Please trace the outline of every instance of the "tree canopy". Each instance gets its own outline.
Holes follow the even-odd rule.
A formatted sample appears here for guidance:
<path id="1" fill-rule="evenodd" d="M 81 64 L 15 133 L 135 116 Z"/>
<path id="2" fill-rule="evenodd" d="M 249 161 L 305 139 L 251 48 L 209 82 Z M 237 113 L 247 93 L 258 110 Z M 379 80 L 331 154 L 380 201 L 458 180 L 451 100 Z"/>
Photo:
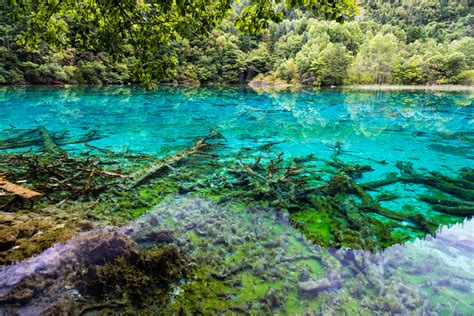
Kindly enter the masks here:
<path id="1" fill-rule="evenodd" d="M 266 4 L 261 1 L 210 1 L 170 2 L 171 7 L 157 14 L 157 8 L 167 2 L 120 2 L 91 0 L 77 1 L 68 0 L 30 1 L 22 0 L 0 7 L 0 84 L 45 83 L 105 83 L 110 84 L 133 83 L 163 83 L 241 84 L 253 81 L 257 84 L 299 84 L 315 86 L 357 84 L 474 84 L 474 41 L 472 4 L 466 0 L 426 0 L 422 1 L 406 0 L 359 0 L 360 15 L 352 2 L 344 5 L 348 12 L 330 16 L 316 7 L 299 6 L 308 2 L 271 1 L 265 8 L 273 12 L 257 12 L 258 4 Z M 346 18 L 343 24 L 328 19 Z M 140 12 L 139 5 L 147 7 Z M 181 5 L 184 11 L 177 11 Z"/>
<path id="2" fill-rule="evenodd" d="M 133 75 L 137 81 L 149 82 L 171 75 L 177 60 L 170 54 L 170 48 L 178 38 L 187 38 L 206 37 L 219 23 L 233 14 L 232 20 L 240 31 L 248 33 L 255 33 L 267 27 L 270 21 L 277 22 L 283 20 L 283 11 L 302 7 L 316 15 L 341 22 L 353 16 L 358 10 L 354 0 L 259 0 L 243 1 L 221 0 L 124 0 L 8 0 L 4 2 L 3 13 L 8 12 L 11 19 L 18 25 L 20 33 L 18 40 L 20 45 L 30 50 L 38 49 L 42 44 L 58 50 L 72 47 L 79 51 L 105 51 L 118 61 L 133 55 L 136 59 Z"/>

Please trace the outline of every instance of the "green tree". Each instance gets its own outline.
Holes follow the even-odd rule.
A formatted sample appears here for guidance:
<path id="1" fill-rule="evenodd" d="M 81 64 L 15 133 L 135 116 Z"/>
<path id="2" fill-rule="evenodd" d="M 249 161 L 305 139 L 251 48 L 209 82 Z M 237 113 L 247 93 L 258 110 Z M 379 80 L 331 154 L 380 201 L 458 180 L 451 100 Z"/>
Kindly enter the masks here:
<path id="1" fill-rule="evenodd" d="M 299 76 L 297 64 L 293 58 L 289 58 L 291 59 L 286 60 L 280 64 L 277 68 L 275 73 L 276 77 L 280 78 L 288 82 L 298 82 L 299 80 Z"/>
<path id="2" fill-rule="evenodd" d="M 314 61 L 311 68 L 316 77 L 315 84 L 322 85 L 341 85 L 346 77 L 347 75 L 347 69 L 351 62 L 353 57 L 343 44 L 339 43 L 330 43 L 321 53 L 319 57 Z"/>
<path id="3" fill-rule="evenodd" d="M 320 51 L 319 45 L 316 41 L 312 40 L 304 45 L 300 51 L 296 54 L 295 61 L 301 81 L 306 84 L 306 83 L 311 84 L 315 79 L 314 73 L 311 68 L 313 62 L 319 57 Z"/>
<path id="4" fill-rule="evenodd" d="M 78 0 L 6 0 L 1 3 L 13 18 L 21 24 L 23 46 L 35 48 L 44 42 L 56 49 L 73 46 L 82 51 L 90 50 L 107 52 L 117 59 L 125 58 L 123 45 L 131 45 L 134 49 L 134 55 L 138 57 L 134 70 L 135 77 L 142 81 L 149 82 L 156 79 L 170 76 L 178 60 L 170 53 L 172 42 L 181 37 L 185 38 L 205 36 L 231 13 L 234 1 L 226 0 L 199 0 L 189 1 L 175 0 L 153 1 L 140 0 L 134 1 Z M 331 1 L 315 0 L 272 1 L 264 0 L 252 0 L 242 5 L 234 20 L 237 26 L 241 31 L 253 33 L 267 27 L 270 21 L 282 21 L 283 14 L 274 4 L 284 3 L 287 9 L 295 9 L 303 5 L 308 10 L 329 19 L 342 21 L 353 15 L 357 10 L 354 0 L 335 0 Z"/>
<path id="5" fill-rule="evenodd" d="M 419 84 L 423 82 L 423 78 L 422 69 L 423 65 L 422 56 L 416 55 L 410 58 L 403 63 L 395 68 L 394 73 L 395 71 L 395 83 L 404 84 Z"/>
<path id="6" fill-rule="evenodd" d="M 465 58 L 466 66 L 467 68 L 472 69 L 474 68 L 474 38 L 470 37 L 464 37 L 459 40 L 452 42 L 450 46 L 450 50 L 454 52 L 459 52 L 463 54 Z"/>
<path id="7" fill-rule="evenodd" d="M 250 51 L 247 55 L 245 61 L 245 65 L 246 73 L 245 77 L 246 81 L 249 81 L 258 74 L 265 73 L 270 70 L 271 65 L 270 60 L 271 56 L 268 50 L 268 45 L 265 43 L 260 43 L 258 48 Z"/>
<path id="8" fill-rule="evenodd" d="M 377 83 L 375 84 L 391 83 L 392 81 L 394 70 L 399 61 L 399 55 L 401 46 L 397 38 L 392 33 L 386 34 L 379 33 L 371 39 L 366 39 L 359 52 L 351 68 L 351 80 L 360 83 Z"/>
<path id="9" fill-rule="evenodd" d="M 466 66 L 465 58 L 463 54 L 458 52 L 455 52 L 448 55 L 437 54 L 433 56 L 426 61 L 425 71 L 425 75 L 427 82 L 432 83 L 436 83 L 440 84 L 447 83 L 449 78 L 457 76 Z"/>

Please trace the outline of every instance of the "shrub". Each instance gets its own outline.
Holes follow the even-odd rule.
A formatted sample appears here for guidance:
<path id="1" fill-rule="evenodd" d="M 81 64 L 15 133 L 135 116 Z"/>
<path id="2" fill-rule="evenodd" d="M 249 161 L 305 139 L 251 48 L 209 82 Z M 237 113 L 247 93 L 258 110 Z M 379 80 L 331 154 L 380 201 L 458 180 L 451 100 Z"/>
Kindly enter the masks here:
<path id="1" fill-rule="evenodd" d="M 69 78 L 63 68 L 59 64 L 55 63 L 49 63 L 47 64 L 39 65 L 38 70 L 44 82 L 56 81 L 63 82 L 68 82 Z"/>

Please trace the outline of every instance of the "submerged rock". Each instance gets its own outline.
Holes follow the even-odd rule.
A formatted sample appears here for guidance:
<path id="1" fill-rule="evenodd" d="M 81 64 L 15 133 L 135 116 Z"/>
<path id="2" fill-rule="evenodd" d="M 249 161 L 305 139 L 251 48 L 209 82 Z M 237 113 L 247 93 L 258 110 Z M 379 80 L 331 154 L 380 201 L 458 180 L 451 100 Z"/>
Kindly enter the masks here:
<path id="1" fill-rule="evenodd" d="M 47 311 L 52 314 L 78 312 L 76 309 L 87 309 L 100 303 L 107 307 L 109 300 L 125 300 L 128 306 L 138 305 L 150 299 L 156 304 L 165 300 L 165 293 L 172 281 L 184 276 L 186 268 L 185 262 L 176 247 L 172 245 L 149 251 L 144 251 L 129 237 L 121 233 L 110 231 L 91 231 L 80 235 L 66 243 L 56 245 L 37 256 L 16 264 L 4 268 L 0 273 L 0 314 L 37 314 Z M 81 297 L 80 303 L 74 301 Z"/>
<path id="2" fill-rule="evenodd" d="M 93 226 L 91 222 L 84 220 L 81 213 L 74 210 L 66 211 L 53 207 L 42 209 L 40 213 L 36 213 L 28 211 L 19 211 L 15 213 L 0 212 L 0 265 L 10 264 L 38 254 L 58 242 L 63 242 L 69 239 L 78 233 L 82 231 L 91 229 Z"/>
<path id="3" fill-rule="evenodd" d="M 139 243 L 152 243 L 156 244 L 169 243 L 175 239 L 173 230 L 147 228 L 149 229 L 142 230 L 132 234 L 133 239 Z"/>
<path id="4" fill-rule="evenodd" d="M 337 274 L 332 274 L 326 277 L 316 280 L 311 280 L 300 282 L 298 282 L 298 287 L 302 294 L 310 296 L 315 296 L 324 291 L 329 291 L 338 289 L 342 287 L 340 276 Z"/>

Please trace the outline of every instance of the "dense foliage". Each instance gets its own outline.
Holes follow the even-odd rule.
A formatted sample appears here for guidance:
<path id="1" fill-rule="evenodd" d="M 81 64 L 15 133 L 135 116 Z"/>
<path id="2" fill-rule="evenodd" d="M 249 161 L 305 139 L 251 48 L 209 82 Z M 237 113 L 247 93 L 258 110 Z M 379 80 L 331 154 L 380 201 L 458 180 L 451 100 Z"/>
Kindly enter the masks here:
<path id="1" fill-rule="evenodd" d="M 41 56 L 73 49 L 72 55 L 79 59 L 67 66 L 74 66 L 78 69 L 59 67 L 49 59 L 39 65 L 46 64 L 47 77 L 55 77 L 61 81 L 69 77 L 67 71 L 72 72 L 78 81 L 106 81 L 110 82 L 128 80 L 122 73 L 129 71 L 132 80 L 148 83 L 173 75 L 176 60 L 172 46 L 181 39 L 205 36 L 233 12 L 233 22 L 238 29 L 244 32 L 256 32 L 268 26 L 269 21 L 280 22 L 283 16 L 282 9 L 295 9 L 303 6 L 315 14 L 339 21 L 343 21 L 358 11 L 353 0 L 252 0 L 248 1 L 214 0 L 176 0 L 154 1 L 138 0 L 130 1 L 78 0 L 5 0 L 0 3 L 5 25 L 13 25 L 14 41 L 27 51 Z M 37 72 L 33 65 L 27 64 L 28 72 Z M 16 69 L 7 81 L 16 81 Z M 59 56 L 57 61 L 66 65 L 63 56 Z M 104 56 L 100 53 L 106 53 L 114 59 Z M 136 60 L 129 60 L 132 55 Z"/>
<path id="2" fill-rule="evenodd" d="M 469 84 L 474 83 L 474 38 L 472 6 L 468 0 L 400 0 L 365 0 L 361 5 L 360 14 L 350 19 L 353 1 L 286 1 L 284 5 L 278 1 L 271 6 L 265 1 L 211 1 L 212 6 L 206 9 L 205 1 L 192 1 L 192 8 L 180 1 L 159 2 L 168 16 L 155 16 L 142 8 L 113 6 L 115 2 L 87 1 L 98 5 L 80 11 L 77 7 L 78 1 L 56 1 L 66 4 L 61 11 L 53 12 L 47 28 L 41 24 L 46 18 L 30 18 L 33 11 L 46 15 L 52 4 L 42 6 L 40 1 L 18 1 L 30 5 L 18 14 L 0 14 L 0 83 L 121 83 L 151 81 L 198 83 L 246 83 L 251 81 L 264 84 L 297 83 L 313 85 L 368 84 L 442 84 L 446 83 Z M 154 28 L 137 22 L 154 17 Z M 327 7 L 336 9 L 337 14 L 320 10 Z M 346 23 L 325 20 L 329 17 L 335 20 L 347 19 Z M 307 3 L 314 3 L 314 7 L 300 7 Z M 94 10 L 99 18 L 95 18 L 90 10 Z M 325 19 L 316 13 L 325 13 Z M 336 2 L 340 7 L 327 4 Z"/>

